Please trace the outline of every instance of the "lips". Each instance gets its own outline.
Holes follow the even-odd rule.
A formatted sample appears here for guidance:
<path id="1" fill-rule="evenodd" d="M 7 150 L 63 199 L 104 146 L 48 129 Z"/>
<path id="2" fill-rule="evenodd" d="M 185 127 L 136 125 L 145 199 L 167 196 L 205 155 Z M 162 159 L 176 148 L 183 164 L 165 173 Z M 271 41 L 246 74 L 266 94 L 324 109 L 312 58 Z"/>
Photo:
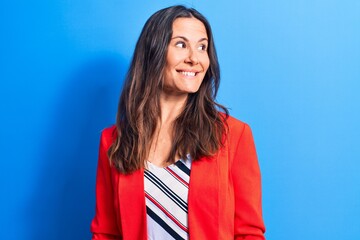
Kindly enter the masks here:
<path id="1" fill-rule="evenodd" d="M 197 71 L 193 71 L 181 70 L 177 70 L 177 72 L 185 76 L 189 77 L 193 77 L 197 75 L 198 73 Z"/>

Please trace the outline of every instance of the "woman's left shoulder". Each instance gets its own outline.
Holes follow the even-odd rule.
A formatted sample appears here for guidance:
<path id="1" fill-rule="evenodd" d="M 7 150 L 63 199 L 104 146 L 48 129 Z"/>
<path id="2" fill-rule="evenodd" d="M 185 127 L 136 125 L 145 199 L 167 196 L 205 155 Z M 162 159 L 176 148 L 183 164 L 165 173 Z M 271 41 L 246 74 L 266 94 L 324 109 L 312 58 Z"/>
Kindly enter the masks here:
<path id="1" fill-rule="evenodd" d="M 228 115 L 228 116 L 226 119 L 226 123 L 228 127 L 229 131 L 230 134 L 234 134 L 237 135 L 243 133 L 244 130 L 249 129 L 250 131 L 250 126 L 246 123 L 232 116 Z"/>

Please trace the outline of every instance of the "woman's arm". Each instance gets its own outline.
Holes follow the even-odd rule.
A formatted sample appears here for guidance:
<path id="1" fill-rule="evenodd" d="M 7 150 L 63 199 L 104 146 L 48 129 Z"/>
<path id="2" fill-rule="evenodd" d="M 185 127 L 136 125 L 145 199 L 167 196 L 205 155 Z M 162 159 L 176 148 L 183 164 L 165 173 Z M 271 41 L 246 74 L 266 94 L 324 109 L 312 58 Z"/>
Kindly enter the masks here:
<path id="1" fill-rule="evenodd" d="M 265 228 L 262 216 L 261 189 L 261 177 L 253 138 L 251 130 L 249 126 L 245 124 L 238 140 L 237 147 L 236 145 L 232 169 L 232 176 L 234 185 L 235 199 L 235 227 L 234 232 L 235 239 L 254 240 L 265 240 L 264 236 Z"/>
<path id="2" fill-rule="evenodd" d="M 98 163 L 96 181 L 96 211 L 95 216 L 91 224 L 91 232 L 93 233 L 92 240 L 106 240 L 123 239 L 117 225 L 116 216 L 116 211 L 114 206 L 113 185 L 111 178 L 111 169 L 108 157 L 107 152 L 112 140 L 112 133 L 114 128 L 109 128 L 104 130 L 101 136 L 99 151 Z"/>

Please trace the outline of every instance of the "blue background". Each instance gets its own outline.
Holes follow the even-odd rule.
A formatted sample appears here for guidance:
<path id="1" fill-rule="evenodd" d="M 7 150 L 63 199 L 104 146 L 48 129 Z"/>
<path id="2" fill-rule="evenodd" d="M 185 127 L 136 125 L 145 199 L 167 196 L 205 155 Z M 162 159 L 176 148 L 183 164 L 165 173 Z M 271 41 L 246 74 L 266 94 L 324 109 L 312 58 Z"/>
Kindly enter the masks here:
<path id="1" fill-rule="evenodd" d="M 195 7 L 206 16 L 212 24 L 222 72 L 222 81 L 218 101 L 229 107 L 232 115 L 250 124 L 253 130 L 263 177 L 263 207 L 267 231 L 266 235 L 269 240 L 335 239 L 355 239 L 360 236 L 359 218 L 360 214 L 360 130 L 359 126 L 360 118 L 360 0 L 341 0 L 217 1 L 213 0 L 201 1 L 114 1 L 77 0 L 51 1 L 15 1 L 0 2 L 0 100 L 1 172 L 0 225 L 2 239 L 90 239 L 89 225 L 94 213 L 94 188 L 98 145 L 100 130 L 114 122 L 119 93 L 137 38 L 146 19 L 158 9 L 179 3 Z"/>

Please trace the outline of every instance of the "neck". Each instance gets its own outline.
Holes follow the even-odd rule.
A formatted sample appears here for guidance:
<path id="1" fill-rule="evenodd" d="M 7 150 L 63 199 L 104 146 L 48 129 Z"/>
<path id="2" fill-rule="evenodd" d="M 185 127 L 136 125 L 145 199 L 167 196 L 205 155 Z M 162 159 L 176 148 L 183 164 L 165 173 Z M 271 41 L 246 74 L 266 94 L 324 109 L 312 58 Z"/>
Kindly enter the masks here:
<path id="1" fill-rule="evenodd" d="M 169 123 L 172 123 L 180 114 L 183 110 L 185 106 L 187 99 L 188 95 L 179 95 L 173 96 L 175 95 L 170 95 L 162 94 L 160 97 L 160 106 L 161 110 L 160 123 L 162 125 Z"/>
<path id="2" fill-rule="evenodd" d="M 172 141 L 173 125 L 174 121 L 180 114 L 183 110 L 187 99 L 187 95 L 177 96 L 171 95 L 161 94 L 160 98 L 160 102 L 161 114 L 158 121 L 156 133 L 153 137 L 149 151 L 148 161 L 149 161 L 158 166 L 164 166 L 168 165 L 167 161 L 169 156 L 172 145 Z"/>

